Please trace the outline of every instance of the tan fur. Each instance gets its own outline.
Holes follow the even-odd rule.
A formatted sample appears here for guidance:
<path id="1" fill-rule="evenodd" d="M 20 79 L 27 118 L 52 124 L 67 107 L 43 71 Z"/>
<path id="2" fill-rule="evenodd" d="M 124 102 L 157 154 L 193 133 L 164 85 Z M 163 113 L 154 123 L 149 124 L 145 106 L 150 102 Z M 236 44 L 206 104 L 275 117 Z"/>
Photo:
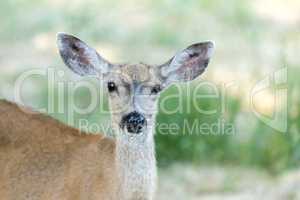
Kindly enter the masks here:
<path id="1" fill-rule="evenodd" d="M 59 200 L 68 199 L 72 200 L 87 199 L 115 199 L 112 195 L 116 194 L 114 165 L 115 151 L 115 142 L 111 139 L 107 138 L 102 135 L 89 135 L 85 133 L 80 133 L 79 130 L 69 127 L 50 117 L 40 114 L 33 115 L 24 113 L 15 104 L 2 100 L 0 102 L 0 199 L 7 200 L 21 200 L 25 199 L 36 200 Z"/>

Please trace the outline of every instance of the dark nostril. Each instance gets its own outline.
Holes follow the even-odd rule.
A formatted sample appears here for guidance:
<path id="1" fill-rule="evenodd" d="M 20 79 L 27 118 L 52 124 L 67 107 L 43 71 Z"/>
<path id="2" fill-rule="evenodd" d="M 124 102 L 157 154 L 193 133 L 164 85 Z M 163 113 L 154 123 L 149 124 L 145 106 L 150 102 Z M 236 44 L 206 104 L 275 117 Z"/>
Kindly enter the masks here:
<path id="1" fill-rule="evenodd" d="M 135 133 L 139 133 L 141 132 L 144 125 L 145 125 L 146 121 L 145 117 L 141 114 L 135 111 L 133 112 L 132 112 L 122 118 L 121 126 L 124 128 L 125 127 L 127 128 L 128 132 Z"/>

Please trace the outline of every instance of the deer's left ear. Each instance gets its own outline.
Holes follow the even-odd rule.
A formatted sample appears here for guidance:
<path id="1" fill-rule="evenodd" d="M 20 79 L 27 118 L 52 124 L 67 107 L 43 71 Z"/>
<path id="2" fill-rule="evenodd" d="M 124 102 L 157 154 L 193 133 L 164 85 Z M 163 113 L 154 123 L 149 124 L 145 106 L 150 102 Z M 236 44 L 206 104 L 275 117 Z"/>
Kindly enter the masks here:
<path id="1" fill-rule="evenodd" d="M 163 84 L 166 86 L 174 82 L 183 82 L 190 81 L 194 79 L 203 73 L 208 64 L 213 52 L 214 46 L 213 42 L 205 42 L 199 43 L 194 44 L 183 50 L 179 52 L 171 59 L 166 63 L 160 66 L 159 67 L 159 74 L 163 81 Z"/>

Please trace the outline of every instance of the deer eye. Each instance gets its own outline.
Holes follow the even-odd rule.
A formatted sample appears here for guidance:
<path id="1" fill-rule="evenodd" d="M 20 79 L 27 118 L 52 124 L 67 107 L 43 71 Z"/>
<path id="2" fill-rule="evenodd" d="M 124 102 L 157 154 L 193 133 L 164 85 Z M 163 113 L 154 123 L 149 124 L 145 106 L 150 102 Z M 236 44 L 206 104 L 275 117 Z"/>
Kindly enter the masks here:
<path id="1" fill-rule="evenodd" d="M 151 94 L 156 94 L 160 92 L 161 90 L 161 86 L 159 85 L 154 85 L 156 86 L 152 87 L 151 92 Z"/>
<path id="2" fill-rule="evenodd" d="M 114 82 L 108 82 L 107 87 L 108 87 L 108 91 L 111 92 L 113 92 L 117 90 L 117 88 Z"/>

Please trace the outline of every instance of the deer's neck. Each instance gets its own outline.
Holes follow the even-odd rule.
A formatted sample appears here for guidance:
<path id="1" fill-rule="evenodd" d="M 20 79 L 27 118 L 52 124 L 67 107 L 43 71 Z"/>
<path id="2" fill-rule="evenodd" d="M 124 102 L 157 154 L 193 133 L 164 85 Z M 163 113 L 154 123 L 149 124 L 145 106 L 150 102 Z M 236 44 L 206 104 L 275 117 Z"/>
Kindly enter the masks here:
<path id="1" fill-rule="evenodd" d="M 153 130 L 150 128 L 139 134 L 134 134 L 122 133 L 117 136 L 116 157 L 116 163 L 120 184 L 120 195 L 121 199 L 139 200 L 141 199 L 145 200 L 152 199 L 153 193 L 155 189 L 156 177 L 156 164 L 154 148 L 154 143 Z"/>

